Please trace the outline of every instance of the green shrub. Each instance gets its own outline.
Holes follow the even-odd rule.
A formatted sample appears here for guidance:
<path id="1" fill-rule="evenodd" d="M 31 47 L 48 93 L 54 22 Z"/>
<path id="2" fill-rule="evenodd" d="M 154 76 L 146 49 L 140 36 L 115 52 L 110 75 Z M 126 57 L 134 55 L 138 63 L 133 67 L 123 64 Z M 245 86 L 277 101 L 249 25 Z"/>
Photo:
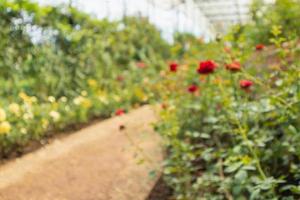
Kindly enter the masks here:
<path id="1" fill-rule="evenodd" d="M 271 43 L 268 39 L 272 37 L 272 26 L 275 25 L 282 27 L 282 36 L 288 39 L 292 39 L 300 35 L 300 0 L 276 0 L 274 4 L 266 4 L 261 0 L 253 0 L 253 2 L 250 10 L 251 18 L 252 18 L 251 22 L 243 25 L 238 25 L 233 28 L 230 32 L 232 39 L 238 43 L 235 44 L 239 44 L 240 40 L 244 40 L 252 46 L 260 43 L 267 44 Z"/>
<path id="2" fill-rule="evenodd" d="M 166 72 L 167 76 L 162 84 L 165 86 L 162 91 L 164 105 L 169 105 L 161 112 L 161 122 L 157 124 L 157 130 L 163 135 L 168 151 L 168 157 L 165 163 L 165 179 L 174 191 L 175 199 L 186 200 L 215 199 L 299 199 L 299 189 L 298 185 L 300 180 L 299 164 L 300 98 L 300 66 L 298 40 L 289 40 L 283 36 L 284 32 L 277 26 L 272 26 L 271 31 L 272 35 L 270 39 L 274 47 L 269 50 L 265 48 L 256 50 L 254 46 L 247 46 L 232 48 L 221 44 L 209 44 L 208 46 L 214 45 L 214 50 L 204 57 L 205 53 L 201 51 L 195 56 L 188 56 L 181 62 L 188 65 L 181 65 L 176 73 Z M 199 57 L 205 70 L 198 68 L 199 76 L 197 72 L 197 61 L 194 57 Z M 205 59 L 212 59 L 219 64 L 213 72 L 214 63 Z"/>
<path id="3" fill-rule="evenodd" d="M 117 21 L 100 20 L 67 5 L 55 6 L 41 6 L 28 0 L 0 0 L 0 68 L 1 72 L 0 77 L 1 94 L 0 103 L 2 118 L 0 122 L 0 156 L 4 156 L 23 147 L 32 139 L 39 139 L 56 130 L 60 130 L 71 124 L 87 122 L 91 117 L 97 116 L 108 117 L 118 108 L 128 109 L 136 104 L 148 103 L 154 97 L 148 88 L 156 78 L 154 76 L 164 63 L 164 59 L 169 57 L 169 44 L 161 37 L 161 33 L 145 18 L 137 17 L 130 17 Z"/>

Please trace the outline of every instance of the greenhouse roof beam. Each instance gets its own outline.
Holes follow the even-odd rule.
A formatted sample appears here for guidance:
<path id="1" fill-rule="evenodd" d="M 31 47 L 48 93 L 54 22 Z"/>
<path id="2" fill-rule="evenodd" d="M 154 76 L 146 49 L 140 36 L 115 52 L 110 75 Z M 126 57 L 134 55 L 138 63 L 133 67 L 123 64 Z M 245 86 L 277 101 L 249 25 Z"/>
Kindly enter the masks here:
<path id="1" fill-rule="evenodd" d="M 230 16 L 235 17 L 238 15 L 235 13 L 227 13 L 223 12 L 225 13 L 217 13 L 219 14 L 214 13 L 210 13 L 204 14 L 211 19 L 225 16 Z M 239 15 L 243 16 L 247 16 L 248 18 L 249 14 L 250 13 L 246 12 L 244 13 L 240 13 Z"/>

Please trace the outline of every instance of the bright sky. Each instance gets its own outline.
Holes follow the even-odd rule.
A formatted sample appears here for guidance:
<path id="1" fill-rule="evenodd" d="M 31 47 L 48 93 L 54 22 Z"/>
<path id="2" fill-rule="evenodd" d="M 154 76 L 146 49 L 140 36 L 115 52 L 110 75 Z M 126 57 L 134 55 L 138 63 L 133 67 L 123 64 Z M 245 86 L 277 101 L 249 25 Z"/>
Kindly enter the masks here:
<path id="1" fill-rule="evenodd" d="M 150 21 L 162 30 L 163 35 L 166 39 L 171 40 L 173 32 L 177 30 L 186 32 L 190 32 L 202 37 L 207 40 L 212 37 L 212 35 L 209 28 L 208 23 L 198 9 L 193 9 L 192 0 L 188 7 L 186 7 L 183 5 L 177 9 L 170 9 L 170 3 L 165 0 L 163 4 L 162 3 L 163 0 L 152 0 L 152 2 L 156 2 L 156 6 L 149 3 L 148 4 L 149 0 L 74 0 L 76 6 L 80 9 L 87 12 L 97 16 L 97 17 L 102 18 L 109 16 L 110 20 L 119 19 L 123 16 L 124 12 L 124 7 L 126 7 L 127 15 L 134 15 L 138 13 L 142 13 L 144 15 L 149 16 Z M 70 0 L 35 0 L 43 4 L 55 4 L 66 3 Z M 188 15 L 182 11 L 188 8 Z"/>

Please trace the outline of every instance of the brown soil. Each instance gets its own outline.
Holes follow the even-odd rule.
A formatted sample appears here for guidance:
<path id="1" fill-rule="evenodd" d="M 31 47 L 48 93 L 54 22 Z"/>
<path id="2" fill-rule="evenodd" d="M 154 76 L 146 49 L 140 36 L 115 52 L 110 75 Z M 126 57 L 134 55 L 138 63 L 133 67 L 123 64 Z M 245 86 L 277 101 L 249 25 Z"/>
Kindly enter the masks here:
<path id="1" fill-rule="evenodd" d="M 172 199 L 171 198 L 172 194 L 172 190 L 167 186 L 163 179 L 163 177 L 161 177 L 156 184 L 149 195 L 146 200 L 174 200 Z"/>
<path id="2" fill-rule="evenodd" d="M 11 161 L 0 167 L 0 200 L 144 200 L 152 189 L 158 177 L 151 178 L 148 172 L 155 170 L 159 173 L 163 156 L 160 137 L 154 132 L 151 123 L 156 122 L 156 117 L 150 106 L 145 106 L 124 116 L 115 118 L 98 123 L 77 132 L 67 137 L 55 139 L 53 143 L 23 157 Z"/>

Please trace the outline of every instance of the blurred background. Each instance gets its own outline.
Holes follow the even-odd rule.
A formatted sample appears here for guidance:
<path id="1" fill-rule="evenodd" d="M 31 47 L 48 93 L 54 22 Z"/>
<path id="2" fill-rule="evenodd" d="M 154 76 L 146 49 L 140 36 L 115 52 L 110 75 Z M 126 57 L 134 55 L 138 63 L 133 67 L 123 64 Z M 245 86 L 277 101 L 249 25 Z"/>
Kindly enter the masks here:
<path id="1" fill-rule="evenodd" d="M 120 19 L 124 16 L 137 16 L 139 15 L 148 17 L 151 23 L 155 24 L 163 33 L 164 38 L 170 41 L 172 40 L 174 32 L 185 32 L 193 34 L 203 38 L 206 41 L 210 40 L 216 37 L 216 35 L 225 33 L 231 25 L 239 23 L 246 23 L 249 19 L 251 0 L 35 0 L 43 4 L 49 5 L 50 4 L 55 5 L 64 3 L 68 3 L 82 10 L 92 14 L 100 18 L 107 18 L 111 20 L 116 20 Z M 271 3 L 275 0 L 264 0 L 265 3 Z"/>
<path id="2" fill-rule="evenodd" d="M 223 50 L 224 46 L 252 55 L 254 47 L 258 44 L 273 45 L 275 40 L 269 40 L 276 35 L 280 43 L 287 40 L 296 42 L 300 33 L 300 0 L 278 0 L 274 1 L 260 0 L 0 0 L 0 87 L 0 104 L 3 108 L 2 113 L 6 113 L 3 133 L 9 133 L 7 137 L 0 138 L 0 155 L 5 156 L 17 149 L 24 147 L 29 140 L 42 138 L 51 131 L 62 130 L 71 124 L 87 122 L 91 117 L 109 117 L 119 108 L 129 110 L 134 106 L 160 100 L 161 91 L 167 91 L 160 82 L 165 70 L 170 62 L 183 62 L 186 58 L 193 60 L 218 58 Z M 239 56 L 241 61 L 246 62 L 247 56 Z M 10 113 L 9 106 L 15 111 Z M 19 115 L 25 116 L 20 120 Z"/>

